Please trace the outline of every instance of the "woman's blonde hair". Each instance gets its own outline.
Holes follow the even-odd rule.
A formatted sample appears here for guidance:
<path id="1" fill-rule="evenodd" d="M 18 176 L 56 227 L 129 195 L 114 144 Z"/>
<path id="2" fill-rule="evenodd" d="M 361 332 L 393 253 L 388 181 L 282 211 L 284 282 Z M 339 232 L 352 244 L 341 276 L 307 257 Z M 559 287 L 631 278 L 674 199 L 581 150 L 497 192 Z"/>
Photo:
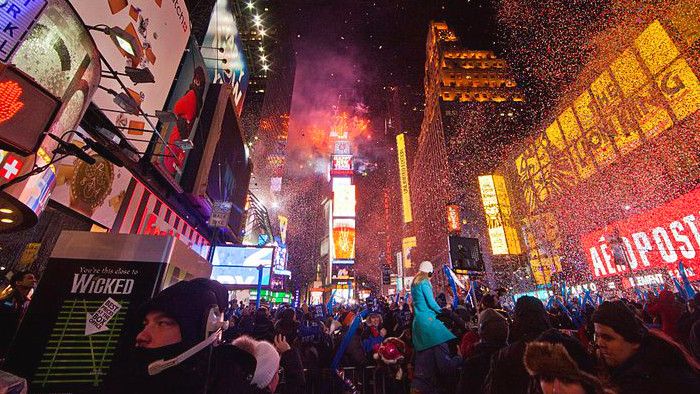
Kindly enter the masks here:
<path id="1" fill-rule="evenodd" d="M 417 284 L 424 280 L 428 280 L 430 279 L 430 275 L 428 273 L 421 271 L 419 271 L 414 277 L 413 282 L 411 283 Z"/>

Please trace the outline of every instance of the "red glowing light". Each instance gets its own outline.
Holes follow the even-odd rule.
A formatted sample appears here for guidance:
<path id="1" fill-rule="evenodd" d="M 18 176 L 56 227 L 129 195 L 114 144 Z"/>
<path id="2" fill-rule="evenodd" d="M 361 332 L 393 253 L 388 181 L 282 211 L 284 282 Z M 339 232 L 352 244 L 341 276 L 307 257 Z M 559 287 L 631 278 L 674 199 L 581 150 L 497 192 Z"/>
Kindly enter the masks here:
<path id="1" fill-rule="evenodd" d="M 0 82 L 0 124 L 12 118 L 24 107 L 24 103 L 18 100 L 23 92 L 22 88 L 17 82 L 10 80 L 4 82 Z"/>

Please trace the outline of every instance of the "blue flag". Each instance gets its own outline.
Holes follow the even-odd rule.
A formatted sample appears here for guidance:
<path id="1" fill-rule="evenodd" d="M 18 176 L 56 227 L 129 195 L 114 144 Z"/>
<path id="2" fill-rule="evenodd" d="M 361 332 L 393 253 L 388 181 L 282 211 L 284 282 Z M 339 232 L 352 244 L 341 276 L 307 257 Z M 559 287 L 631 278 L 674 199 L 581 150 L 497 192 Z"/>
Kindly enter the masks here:
<path id="1" fill-rule="evenodd" d="M 684 288 L 687 298 L 688 299 L 690 299 L 694 297 L 696 293 L 689 280 L 687 276 L 685 268 L 682 262 L 679 262 L 679 273 L 683 282 Z"/>

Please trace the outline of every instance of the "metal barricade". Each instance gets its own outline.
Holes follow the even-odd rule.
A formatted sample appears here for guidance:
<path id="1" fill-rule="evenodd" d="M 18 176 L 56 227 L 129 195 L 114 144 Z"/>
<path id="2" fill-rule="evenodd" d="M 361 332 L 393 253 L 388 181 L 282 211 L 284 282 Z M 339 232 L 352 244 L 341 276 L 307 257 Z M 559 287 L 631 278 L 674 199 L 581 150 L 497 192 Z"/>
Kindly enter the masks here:
<path id="1" fill-rule="evenodd" d="M 401 380 L 396 380 L 395 377 L 396 370 L 386 367 L 366 366 L 364 367 L 345 367 L 341 369 L 342 378 L 334 371 L 330 369 L 313 370 L 309 369 L 304 370 L 306 381 L 306 388 L 305 392 L 311 394 L 349 394 L 353 393 L 364 394 L 410 394 L 410 385 L 405 372 Z M 349 384 L 347 384 L 342 380 L 346 380 Z"/>

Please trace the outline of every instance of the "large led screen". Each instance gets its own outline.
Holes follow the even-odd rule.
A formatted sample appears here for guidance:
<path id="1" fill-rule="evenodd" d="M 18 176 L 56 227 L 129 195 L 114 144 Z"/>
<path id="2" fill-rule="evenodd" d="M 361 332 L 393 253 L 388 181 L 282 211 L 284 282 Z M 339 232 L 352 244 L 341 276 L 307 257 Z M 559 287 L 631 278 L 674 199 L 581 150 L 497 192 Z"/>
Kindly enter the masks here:
<path id="1" fill-rule="evenodd" d="M 339 185 L 334 187 L 333 192 L 333 217 L 355 217 L 356 198 L 355 193 L 355 185 Z"/>
<path id="2" fill-rule="evenodd" d="M 205 64 L 194 37 L 191 37 L 188 43 L 188 49 L 183 55 L 178 72 L 171 89 L 165 108 L 176 116 L 177 120 L 170 122 L 164 122 L 160 124 L 160 133 L 162 140 L 154 136 L 154 155 L 152 161 L 161 172 L 174 182 L 179 183 L 189 152 L 186 146 L 182 145 L 181 141 L 188 140 L 194 143 L 199 117 L 210 81 Z"/>
<path id="3" fill-rule="evenodd" d="M 334 256 L 335 260 L 353 260 L 355 257 L 355 219 L 333 219 L 333 236 Z"/>
<path id="4" fill-rule="evenodd" d="M 240 117 L 249 80 L 249 72 L 242 42 L 234 14 L 234 2 L 229 0 L 218 0 L 213 11 L 208 28 L 201 47 L 210 77 L 214 83 L 230 84 L 233 88 L 233 93 L 236 109 L 236 114 Z"/>
<path id="5" fill-rule="evenodd" d="M 211 278 L 224 284 L 239 285 L 258 285 L 258 266 L 263 265 L 262 286 L 268 286 L 270 282 L 270 271 L 272 266 L 275 247 L 226 246 L 219 246 L 214 249 L 212 261 L 213 267 Z"/>
<path id="6" fill-rule="evenodd" d="M 663 269 L 674 275 L 680 261 L 685 265 L 689 277 L 693 280 L 700 265 L 700 222 L 700 187 L 691 192 L 656 208 L 607 225 L 606 227 L 582 236 L 581 240 L 593 277 L 598 278 L 619 275 L 626 275 L 633 271 L 640 271 L 654 269 Z"/>

